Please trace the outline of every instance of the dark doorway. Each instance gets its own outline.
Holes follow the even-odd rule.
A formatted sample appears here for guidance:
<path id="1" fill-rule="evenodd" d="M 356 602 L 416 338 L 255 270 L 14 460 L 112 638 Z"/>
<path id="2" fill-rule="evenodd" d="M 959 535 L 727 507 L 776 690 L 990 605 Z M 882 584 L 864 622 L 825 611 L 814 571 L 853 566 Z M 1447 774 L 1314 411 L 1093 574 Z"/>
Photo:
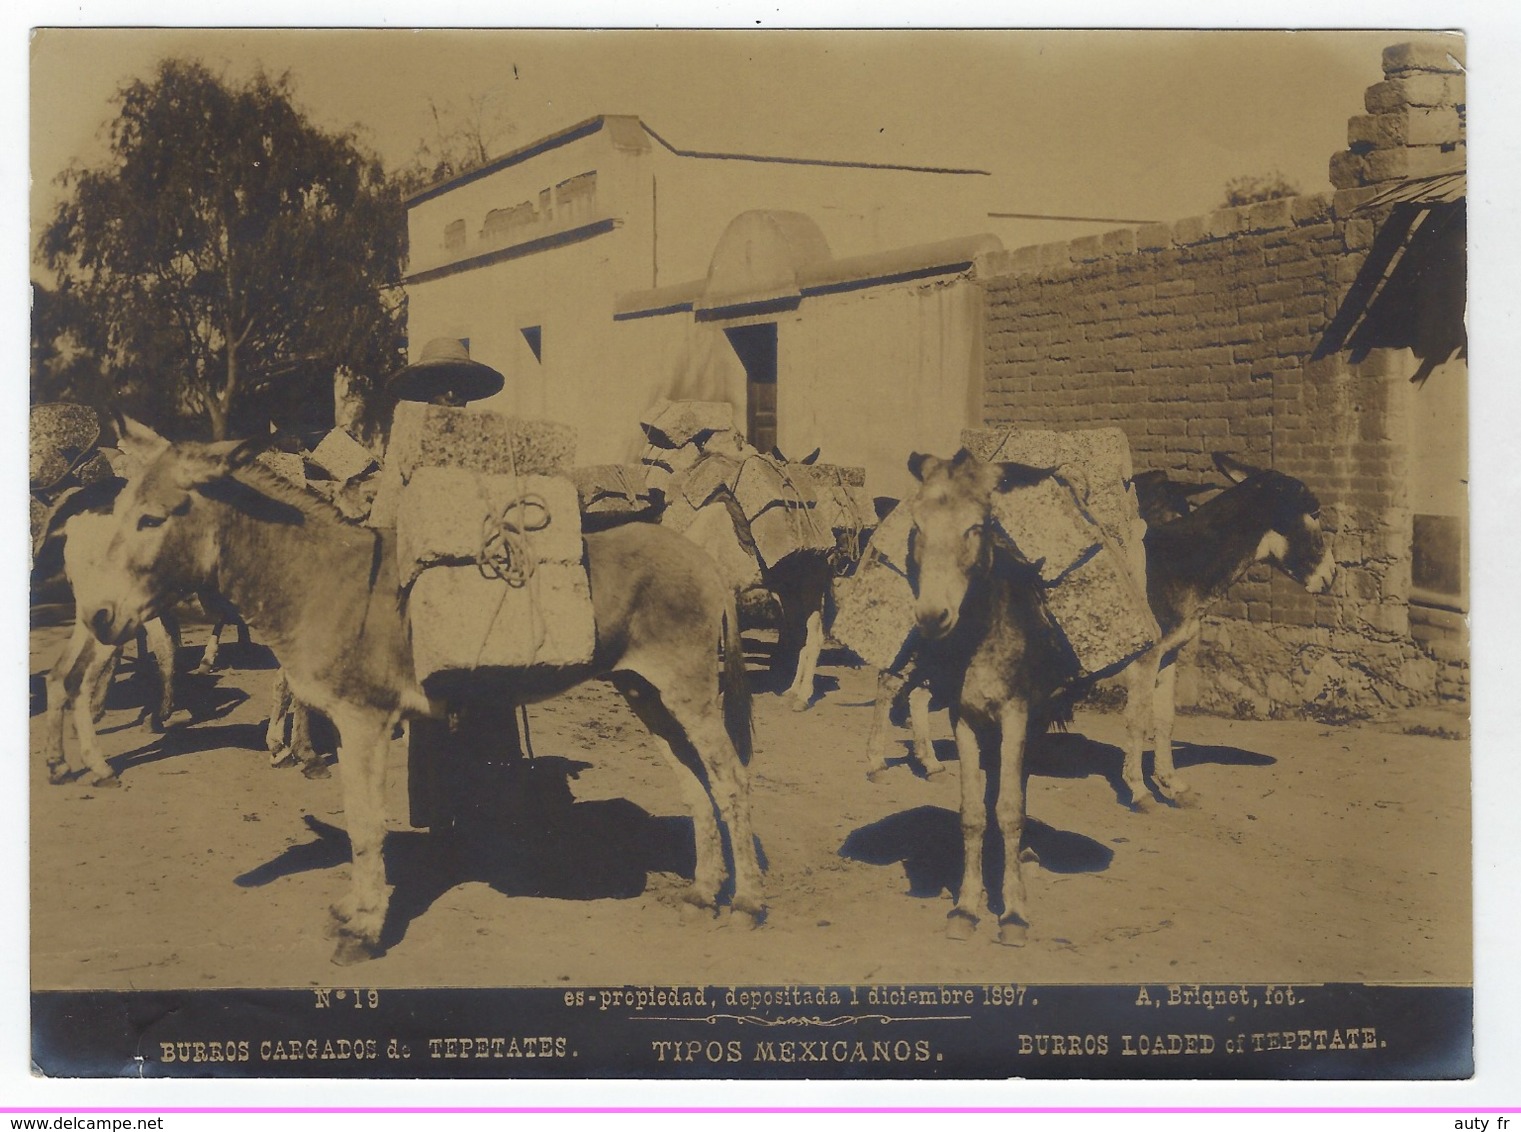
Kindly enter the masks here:
<path id="1" fill-rule="evenodd" d="M 777 445 L 777 380 L 778 340 L 776 323 L 765 323 L 724 329 L 729 341 L 745 369 L 747 380 L 747 405 L 746 436 L 749 443 L 762 452 L 770 452 Z"/>

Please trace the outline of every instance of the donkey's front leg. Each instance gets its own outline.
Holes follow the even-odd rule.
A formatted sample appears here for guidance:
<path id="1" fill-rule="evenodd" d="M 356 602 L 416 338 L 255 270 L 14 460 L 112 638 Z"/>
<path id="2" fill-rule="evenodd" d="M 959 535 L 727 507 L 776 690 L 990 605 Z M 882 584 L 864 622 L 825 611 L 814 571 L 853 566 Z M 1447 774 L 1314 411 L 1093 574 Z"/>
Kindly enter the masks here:
<path id="1" fill-rule="evenodd" d="M 930 714 L 931 692 L 928 686 L 920 685 L 910 689 L 907 697 L 912 738 L 912 750 L 915 758 L 923 768 L 927 777 L 934 776 L 944 771 L 945 765 L 936 758 L 930 734 Z"/>
<path id="2" fill-rule="evenodd" d="M 964 940 L 971 938 L 986 909 L 986 895 L 983 877 L 983 841 L 986 824 L 986 778 L 981 759 L 981 746 L 977 732 L 966 719 L 957 717 L 954 727 L 958 750 L 960 781 L 960 821 L 963 845 L 963 876 L 955 905 L 948 915 L 947 934 L 951 939 Z"/>
<path id="3" fill-rule="evenodd" d="M 999 920 L 997 942 L 1007 945 L 1024 944 L 1030 921 L 1022 872 L 1022 841 L 1026 816 L 1025 780 L 1023 763 L 1029 712 L 1026 703 L 1011 700 L 1003 706 L 998 795 L 994 809 L 1004 845 L 1003 910 Z"/>
<path id="4" fill-rule="evenodd" d="M 344 966 L 380 955 L 380 939 L 389 900 L 382 851 L 385 829 L 385 778 L 389 740 L 400 713 L 345 707 L 332 713 L 340 738 L 340 772 L 352 857 L 351 887 L 348 896 L 333 908 L 333 933 L 338 940 L 332 961 Z"/>

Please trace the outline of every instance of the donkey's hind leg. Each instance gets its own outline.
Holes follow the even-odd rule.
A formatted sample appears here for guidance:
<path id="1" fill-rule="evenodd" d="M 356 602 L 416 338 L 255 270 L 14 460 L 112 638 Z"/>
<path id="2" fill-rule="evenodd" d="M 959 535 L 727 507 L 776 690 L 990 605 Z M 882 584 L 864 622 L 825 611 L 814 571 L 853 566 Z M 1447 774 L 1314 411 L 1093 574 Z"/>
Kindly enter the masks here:
<path id="1" fill-rule="evenodd" d="M 1129 804 L 1134 810 L 1153 809 L 1154 799 L 1144 780 L 1143 755 L 1147 737 L 1148 726 L 1152 721 L 1152 705 L 1157 700 L 1158 658 L 1154 652 L 1142 656 L 1124 671 L 1123 678 L 1126 689 L 1126 702 L 1124 717 L 1126 735 L 1122 775 L 1124 784 L 1130 795 Z"/>
<path id="2" fill-rule="evenodd" d="M 332 908 L 332 934 L 338 939 L 332 962 L 346 966 L 380 954 L 381 936 L 389 901 L 382 850 L 385 832 L 385 786 L 387 757 L 391 733 L 400 713 L 342 705 L 331 714 L 340 736 L 343 803 L 352 854 L 351 888 L 347 896 Z"/>
<path id="3" fill-rule="evenodd" d="M 877 689 L 867 743 L 868 779 L 873 782 L 881 782 L 889 769 L 887 761 L 891 732 L 891 710 L 893 702 L 904 686 L 905 680 L 901 674 L 884 668 L 878 672 Z"/>
<path id="4" fill-rule="evenodd" d="M 671 765 L 675 768 L 684 799 L 692 816 L 695 839 L 695 866 L 692 886 L 683 898 L 690 904 L 717 912 L 719 891 L 727 875 L 719 826 L 714 811 L 714 804 L 702 780 L 701 767 L 682 728 L 663 703 L 658 690 L 641 677 L 626 673 L 614 673 L 613 683 L 642 723 L 659 741 Z"/>
<path id="5" fill-rule="evenodd" d="M 1178 776 L 1173 759 L 1172 735 L 1175 711 L 1177 663 L 1175 659 L 1162 668 L 1157 679 L 1155 697 L 1152 706 L 1152 716 L 1154 728 L 1154 777 L 1159 791 L 1168 799 L 1179 805 L 1188 805 L 1196 799 L 1191 786 Z"/>
<path id="6" fill-rule="evenodd" d="M 766 913 L 750 815 L 748 769 L 742 764 L 724 726 L 721 710 L 706 681 L 701 681 L 703 695 L 685 695 L 671 687 L 648 686 L 650 693 L 628 698 L 632 707 L 653 733 L 664 740 L 673 761 L 684 768 L 683 785 L 688 789 L 696 834 L 697 860 L 691 899 L 703 907 L 716 906 L 718 894 L 728 873 L 723 855 L 722 830 L 727 829 L 734 866 L 733 911 L 747 915 L 753 924 L 762 922 Z M 621 673 L 616 682 L 622 691 L 632 684 Z"/>

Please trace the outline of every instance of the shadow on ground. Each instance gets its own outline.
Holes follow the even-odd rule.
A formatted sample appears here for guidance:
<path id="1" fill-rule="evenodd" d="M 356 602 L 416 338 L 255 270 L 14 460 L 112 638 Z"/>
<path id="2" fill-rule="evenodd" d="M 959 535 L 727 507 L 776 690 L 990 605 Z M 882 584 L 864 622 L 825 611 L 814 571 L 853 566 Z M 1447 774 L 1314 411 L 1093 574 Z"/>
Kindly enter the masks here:
<path id="1" fill-rule="evenodd" d="M 630 899 L 646 893 L 652 874 L 667 873 L 691 880 L 696 865 L 691 818 L 654 816 L 626 798 L 576 801 L 568 783 L 590 764 L 555 756 L 542 755 L 517 763 L 484 761 L 462 786 L 456 826 L 446 832 L 390 831 L 383 847 L 387 881 L 394 887 L 382 945 L 392 947 L 404 937 L 408 926 L 448 890 L 468 882 L 484 883 L 506 896 L 530 896 L 572 900 Z M 351 858 L 347 831 L 306 814 L 303 819 L 314 837 L 236 878 L 237 885 L 254 888 L 302 872 L 346 866 Z"/>

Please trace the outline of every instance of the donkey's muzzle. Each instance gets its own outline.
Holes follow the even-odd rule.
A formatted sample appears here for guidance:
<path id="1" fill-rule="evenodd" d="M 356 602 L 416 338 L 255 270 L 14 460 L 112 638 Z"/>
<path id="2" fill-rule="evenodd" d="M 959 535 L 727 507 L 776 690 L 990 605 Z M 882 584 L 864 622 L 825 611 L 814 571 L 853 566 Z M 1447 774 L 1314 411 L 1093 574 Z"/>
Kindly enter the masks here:
<path id="1" fill-rule="evenodd" d="M 108 603 L 96 609 L 87 622 L 93 634 L 103 644 L 114 647 L 124 642 L 130 635 L 133 628 L 129 620 L 118 623 L 113 603 Z"/>
<path id="2" fill-rule="evenodd" d="M 937 640 L 946 636 L 954 628 L 956 621 L 955 611 L 942 607 L 929 609 L 921 608 L 918 612 L 917 618 L 919 630 L 922 636 L 930 640 Z"/>

